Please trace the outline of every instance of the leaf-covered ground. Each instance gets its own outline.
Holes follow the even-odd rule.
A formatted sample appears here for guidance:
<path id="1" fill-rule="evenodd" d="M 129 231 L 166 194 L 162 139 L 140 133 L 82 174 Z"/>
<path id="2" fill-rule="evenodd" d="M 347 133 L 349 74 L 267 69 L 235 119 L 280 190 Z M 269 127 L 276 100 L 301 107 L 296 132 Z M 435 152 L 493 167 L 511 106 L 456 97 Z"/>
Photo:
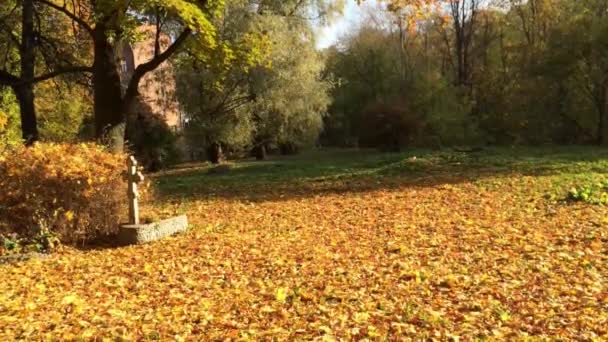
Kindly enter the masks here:
<path id="1" fill-rule="evenodd" d="M 152 210 L 159 214 L 186 212 L 194 225 L 190 233 L 143 246 L 65 252 L 25 264 L 0 266 L 0 340 L 90 339 L 105 337 L 132 340 L 152 339 L 173 340 L 251 339 L 308 340 L 399 339 L 405 337 L 445 339 L 521 339 L 527 336 L 588 340 L 608 338 L 608 211 L 605 206 L 562 202 L 570 187 L 604 180 L 608 169 L 608 150 L 582 149 L 495 150 L 478 153 L 414 153 L 389 155 L 361 152 L 324 153 L 260 163 L 240 163 L 224 174 L 208 174 L 208 167 L 192 165 L 158 176 L 161 199 Z"/>

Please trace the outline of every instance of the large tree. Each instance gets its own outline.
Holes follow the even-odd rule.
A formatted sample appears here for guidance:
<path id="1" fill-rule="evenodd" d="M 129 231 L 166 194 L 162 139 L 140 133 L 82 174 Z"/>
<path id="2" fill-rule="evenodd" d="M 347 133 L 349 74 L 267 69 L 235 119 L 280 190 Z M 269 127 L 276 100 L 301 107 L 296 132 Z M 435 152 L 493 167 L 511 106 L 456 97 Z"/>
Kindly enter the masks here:
<path id="1" fill-rule="evenodd" d="M 294 148 L 308 146 L 315 142 L 322 128 L 322 119 L 330 102 L 329 93 L 331 82 L 322 78 L 325 61 L 319 52 L 315 50 L 313 35 L 309 26 L 290 24 L 280 17 L 267 17 L 264 22 L 274 46 L 269 57 L 271 67 L 258 67 L 253 70 L 250 85 L 257 99 L 244 108 L 252 113 L 255 124 L 255 147 L 259 149 L 268 144 L 276 144 L 284 147 L 283 152 L 294 152 Z"/>
<path id="2" fill-rule="evenodd" d="M 219 68 L 213 63 L 202 63 L 196 55 L 184 55 L 179 59 L 178 95 L 188 117 L 188 136 L 193 145 L 216 146 L 223 145 L 232 149 L 251 147 L 262 152 L 265 145 L 287 143 L 297 145 L 308 144 L 316 139 L 321 126 L 321 117 L 328 103 L 327 90 L 330 83 L 320 79 L 324 63 L 319 53 L 315 51 L 310 19 L 329 20 L 335 11 L 339 10 L 338 3 L 329 1 L 267 1 L 233 0 L 227 2 L 224 19 L 217 23 L 220 43 L 231 47 L 236 53 L 232 64 L 226 68 Z M 215 153 L 211 153 L 211 159 L 217 160 Z"/>
<path id="3" fill-rule="evenodd" d="M 85 0 L 66 2 L 55 0 L 31 0 L 61 13 L 78 26 L 81 33 L 80 37 L 90 42 L 92 49 L 92 65 L 82 67 L 91 69 L 94 106 L 95 135 L 98 139 L 104 141 L 116 150 L 122 150 L 124 146 L 124 138 L 127 115 L 132 108 L 138 93 L 139 84 L 145 75 L 157 68 L 175 54 L 189 39 L 194 41 L 193 47 L 203 54 L 216 48 L 215 28 L 211 22 L 212 17 L 220 15 L 223 1 L 216 0 L 189 1 L 185 0 L 149 1 L 131 1 Z M 153 24 L 157 29 L 154 54 L 147 62 L 138 65 L 124 88 L 121 82 L 121 62 L 117 57 L 117 51 L 123 42 L 130 42 L 137 38 L 137 27 L 144 23 Z M 172 36 L 172 43 L 163 50 L 160 42 L 163 32 Z"/>

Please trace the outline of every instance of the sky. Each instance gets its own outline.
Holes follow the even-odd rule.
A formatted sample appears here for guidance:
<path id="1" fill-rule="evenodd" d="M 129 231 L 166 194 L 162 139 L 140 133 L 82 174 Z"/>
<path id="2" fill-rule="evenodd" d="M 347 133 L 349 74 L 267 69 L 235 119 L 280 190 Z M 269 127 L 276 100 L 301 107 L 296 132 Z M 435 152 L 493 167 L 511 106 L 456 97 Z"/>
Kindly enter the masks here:
<path id="1" fill-rule="evenodd" d="M 361 7 L 356 4 L 355 0 L 346 0 L 346 4 L 343 15 L 332 23 L 332 25 L 318 28 L 317 31 L 317 48 L 322 49 L 333 45 L 339 38 L 342 34 L 357 26 L 357 25 L 363 16 L 363 11 Z M 369 5 L 373 5 L 377 2 L 374 0 L 365 0 Z"/>

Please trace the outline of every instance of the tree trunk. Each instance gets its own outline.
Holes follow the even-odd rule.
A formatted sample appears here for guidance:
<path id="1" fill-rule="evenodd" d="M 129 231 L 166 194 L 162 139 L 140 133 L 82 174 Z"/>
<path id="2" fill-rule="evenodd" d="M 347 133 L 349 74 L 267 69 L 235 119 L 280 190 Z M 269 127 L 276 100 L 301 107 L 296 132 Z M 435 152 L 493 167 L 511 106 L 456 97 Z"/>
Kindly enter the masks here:
<path id="1" fill-rule="evenodd" d="M 465 72 L 464 67 L 463 48 L 461 39 L 457 35 L 456 41 L 457 65 L 458 70 L 457 71 L 457 84 L 461 86 L 465 85 Z"/>
<path id="2" fill-rule="evenodd" d="M 33 80 L 35 75 L 35 43 L 34 20 L 34 7 L 33 0 L 23 0 L 22 5 L 22 31 L 20 52 L 21 56 L 21 80 Z M 22 135 L 25 144 L 29 146 L 39 139 L 34 101 L 34 86 L 32 82 L 26 82 L 13 87 L 14 91 L 19 103 L 21 119 Z"/>
<path id="3" fill-rule="evenodd" d="M 608 113 L 608 82 L 603 86 L 602 93 L 602 99 L 599 105 L 599 109 L 598 113 L 599 115 L 598 119 L 597 136 L 597 144 L 600 145 L 606 144 L 608 142 L 606 138 L 606 129 L 607 127 L 606 116 Z"/>
<path id="4" fill-rule="evenodd" d="M 261 144 L 254 147 L 253 153 L 256 159 L 256 160 L 261 161 L 266 159 L 267 155 L 266 146 L 263 144 Z"/>
<path id="5" fill-rule="evenodd" d="M 94 43 L 93 82 L 95 133 L 97 139 L 107 145 L 115 152 L 122 152 L 124 149 L 124 142 L 126 123 L 126 113 L 129 108 L 129 104 L 124 103 L 122 91 L 121 81 L 113 44 L 110 43 L 105 25 L 97 25 L 93 31 Z"/>
<path id="6" fill-rule="evenodd" d="M 597 145 L 601 145 L 605 144 L 605 140 L 604 125 L 604 114 L 600 114 L 599 122 L 598 123 L 597 134 L 596 143 Z"/>
<path id="7" fill-rule="evenodd" d="M 297 145 L 293 143 L 289 142 L 290 143 L 281 143 L 279 147 L 281 155 L 295 155 L 299 153 L 299 149 Z"/>
<path id="8" fill-rule="evenodd" d="M 33 87 L 34 86 L 30 83 L 13 87 L 13 89 L 19 104 L 22 135 L 23 140 L 26 146 L 30 146 L 40 139 L 37 127 L 37 121 L 35 109 Z"/>
<path id="9" fill-rule="evenodd" d="M 208 148 L 208 158 L 211 163 L 215 164 L 219 164 L 222 160 L 223 156 L 222 149 L 220 144 L 216 142 L 213 142 Z"/>

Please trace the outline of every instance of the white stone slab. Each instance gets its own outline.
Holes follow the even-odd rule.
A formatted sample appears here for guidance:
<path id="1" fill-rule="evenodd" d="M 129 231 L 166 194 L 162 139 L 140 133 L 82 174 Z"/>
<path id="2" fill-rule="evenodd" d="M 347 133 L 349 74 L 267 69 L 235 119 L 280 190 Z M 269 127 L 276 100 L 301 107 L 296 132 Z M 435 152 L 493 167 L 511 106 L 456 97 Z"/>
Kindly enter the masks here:
<path id="1" fill-rule="evenodd" d="M 139 244 L 158 240 L 187 230 L 188 222 L 186 215 L 180 216 L 148 224 L 141 224 L 135 225 L 129 224 L 121 225 L 118 238 L 119 243 L 124 244 Z"/>

